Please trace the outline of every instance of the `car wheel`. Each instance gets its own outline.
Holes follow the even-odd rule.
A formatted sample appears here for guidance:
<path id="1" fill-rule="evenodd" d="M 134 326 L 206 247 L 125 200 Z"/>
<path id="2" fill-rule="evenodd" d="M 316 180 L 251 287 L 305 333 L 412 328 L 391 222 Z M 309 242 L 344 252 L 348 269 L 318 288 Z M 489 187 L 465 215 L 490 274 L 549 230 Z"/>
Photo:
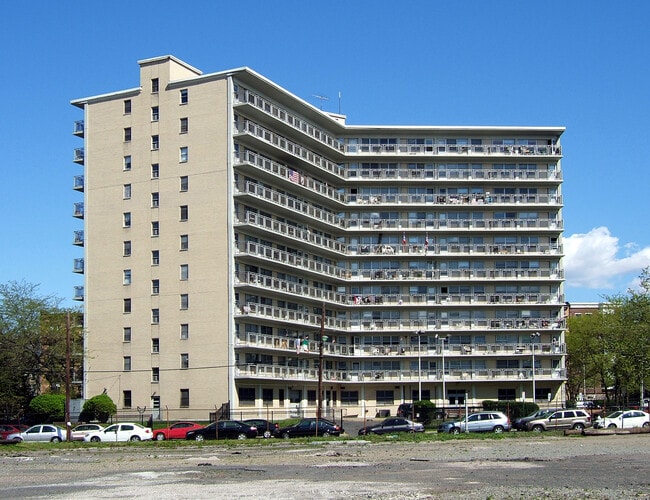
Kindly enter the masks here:
<path id="1" fill-rule="evenodd" d="M 157 433 L 155 439 L 158 441 L 164 441 L 166 438 L 164 434 L 162 433 Z"/>
<path id="2" fill-rule="evenodd" d="M 322 433 L 322 437 L 330 437 L 330 433 L 329 431 L 325 431 Z"/>
<path id="3" fill-rule="evenodd" d="M 578 430 L 584 430 L 585 427 L 584 424 L 580 423 L 576 423 L 573 427 L 573 429 Z"/>
<path id="4" fill-rule="evenodd" d="M 264 430 L 263 437 L 266 439 L 268 439 L 272 437 L 272 435 L 271 431 L 267 430 L 265 432 Z"/>
<path id="5" fill-rule="evenodd" d="M 237 437 L 238 440 L 243 440 L 247 439 L 247 435 L 243 433 L 240 433 Z"/>
<path id="6" fill-rule="evenodd" d="M 101 440 L 98 436 L 94 436 L 90 438 L 90 441 L 93 442 L 100 442 Z"/>
<path id="7" fill-rule="evenodd" d="M 450 433 L 453 434 L 460 434 L 460 429 L 455 427 L 454 426 L 451 430 L 450 428 Z"/>
<path id="8" fill-rule="evenodd" d="M 504 432 L 504 428 L 501 426 L 499 425 L 494 427 L 493 432 L 499 434 Z"/>
<path id="9" fill-rule="evenodd" d="M 608 428 L 614 429 L 617 428 L 616 424 L 612 423 L 608 425 Z"/>
<path id="10" fill-rule="evenodd" d="M 283 438 L 285 439 L 289 439 L 290 437 L 289 433 L 288 432 L 284 432 L 282 435 Z"/>
<path id="11" fill-rule="evenodd" d="M 408 434 L 415 434 L 415 430 L 414 429 L 410 429 L 406 432 L 408 432 Z"/>
<path id="12" fill-rule="evenodd" d="M 56 443 L 58 443 L 62 441 L 61 438 L 57 437 L 53 437 L 51 440 L 51 442 Z"/>
<path id="13" fill-rule="evenodd" d="M 544 429 L 542 425 L 536 425 L 532 427 L 532 431 L 537 432 L 542 432 Z"/>
<path id="14" fill-rule="evenodd" d="M 650 422 L 644 422 L 642 425 L 642 427 L 646 428 L 650 427 Z"/>
<path id="15" fill-rule="evenodd" d="M 201 434 L 196 434 L 194 439 L 197 441 L 201 442 L 205 440 L 205 437 Z"/>
<path id="16" fill-rule="evenodd" d="M 130 439 L 130 441 L 135 442 L 139 441 L 142 439 L 138 436 L 132 436 Z"/>

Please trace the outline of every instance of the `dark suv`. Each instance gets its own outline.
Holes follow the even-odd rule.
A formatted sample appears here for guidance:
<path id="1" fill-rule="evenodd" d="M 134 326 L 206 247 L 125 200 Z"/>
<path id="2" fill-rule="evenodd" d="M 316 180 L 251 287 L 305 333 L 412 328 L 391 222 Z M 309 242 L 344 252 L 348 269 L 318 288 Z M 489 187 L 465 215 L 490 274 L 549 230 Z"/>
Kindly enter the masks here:
<path id="1" fill-rule="evenodd" d="M 301 437 L 317 437 L 338 436 L 344 432 L 343 428 L 332 422 L 324 419 L 306 418 L 297 423 L 279 430 L 279 434 L 282 438 Z"/>
<path id="2" fill-rule="evenodd" d="M 413 416 L 414 407 L 413 403 L 403 403 L 398 406 L 397 412 L 397 416 L 399 417 L 412 418 Z"/>

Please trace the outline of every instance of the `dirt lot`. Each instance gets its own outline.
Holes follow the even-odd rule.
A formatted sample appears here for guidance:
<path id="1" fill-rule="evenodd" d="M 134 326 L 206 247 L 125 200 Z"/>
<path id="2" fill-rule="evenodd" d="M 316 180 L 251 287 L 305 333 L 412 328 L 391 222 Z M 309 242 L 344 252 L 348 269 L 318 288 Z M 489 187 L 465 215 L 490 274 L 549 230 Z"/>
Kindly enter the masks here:
<path id="1" fill-rule="evenodd" d="M 47 444 L 35 452 L 9 446 L 0 447 L 0 498 L 99 498 L 132 497 L 164 499 L 170 498 L 370 499 L 449 499 L 462 497 L 471 499 L 502 498 L 588 498 L 593 499 L 650 498 L 650 434 L 565 437 L 547 434 L 491 439 L 468 439 L 464 436 L 445 441 L 412 442 L 390 441 L 333 440 L 305 443 L 279 440 L 272 443 L 210 444 L 199 446 L 191 442 L 173 446 L 154 443 L 99 448 L 81 443 L 71 448 Z"/>

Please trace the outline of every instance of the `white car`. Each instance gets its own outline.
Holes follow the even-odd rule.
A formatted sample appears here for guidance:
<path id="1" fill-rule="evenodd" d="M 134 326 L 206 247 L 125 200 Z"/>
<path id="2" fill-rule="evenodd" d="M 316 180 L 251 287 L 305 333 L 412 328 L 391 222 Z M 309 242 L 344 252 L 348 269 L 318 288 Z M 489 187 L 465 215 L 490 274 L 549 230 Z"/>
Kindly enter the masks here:
<path id="1" fill-rule="evenodd" d="M 86 433 L 83 439 L 86 442 L 123 442 L 130 441 L 153 440 L 153 434 L 151 429 L 136 423 L 118 423 L 109 426 L 103 430 Z"/>
<path id="2" fill-rule="evenodd" d="M 8 441 L 45 442 L 60 442 L 66 439 L 62 429 L 53 425 L 45 424 L 43 425 L 36 425 L 31 427 L 23 432 L 17 433 L 9 434 L 6 439 Z"/>
<path id="3" fill-rule="evenodd" d="M 599 419 L 594 423 L 594 427 L 601 428 L 621 428 L 644 427 L 650 427 L 650 414 L 639 410 L 624 410 L 620 411 L 616 411 L 605 417 Z"/>
<path id="4" fill-rule="evenodd" d="M 104 430 L 104 427 L 98 424 L 80 424 L 76 426 L 71 430 L 71 439 L 74 441 L 83 441 L 85 435 L 91 432 L 101 431 Z"/>

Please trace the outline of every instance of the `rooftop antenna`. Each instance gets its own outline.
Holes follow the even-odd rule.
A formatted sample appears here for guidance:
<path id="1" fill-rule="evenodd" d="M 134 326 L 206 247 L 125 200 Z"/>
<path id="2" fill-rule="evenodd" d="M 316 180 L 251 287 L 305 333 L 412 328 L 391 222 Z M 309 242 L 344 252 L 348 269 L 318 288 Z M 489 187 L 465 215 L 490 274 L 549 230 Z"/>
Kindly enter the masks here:
<path id="1" fill-rule="evenodd" d="M 329 100 L 329 97 L 322 95 L 315 94 L 312 96 L 320 100 L 320 109 L 322 112 L 323 108 L 323 101 L 325 101 Z"/>
<path id="2" fill-rule="evenodd" d="M 338 94 L 338 113 L 340 116 L 341 112 L 341 91 L 339 91 Z"/>

